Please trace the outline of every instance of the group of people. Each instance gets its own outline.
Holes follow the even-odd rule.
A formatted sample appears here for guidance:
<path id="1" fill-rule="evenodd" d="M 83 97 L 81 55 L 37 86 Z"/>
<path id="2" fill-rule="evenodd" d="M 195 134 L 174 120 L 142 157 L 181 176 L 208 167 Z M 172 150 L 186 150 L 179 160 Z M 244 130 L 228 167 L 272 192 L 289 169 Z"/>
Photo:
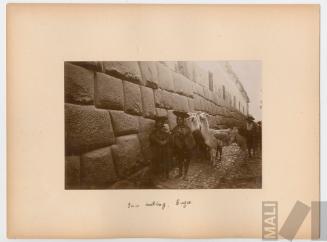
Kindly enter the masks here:
<path id="1" fill-rule="evenodd" d="M 196 137 L 195 133 L 190 129 L 186 123 L 186 119 L 190 116 L 187 112 L 175 111 L 173 112 L 176 116 L 176 121 L 177 125 L 170 132 L 166 124 L 167 120 L 166 116 L 156 116 L 155 127 L 149 136 L 152 150 L 152 154 L 151 173 L 157 177 L 163 175 L 165 179 L 169 179 L 169 174 L 174 165 L 176 164 L 178 168 L 178 173 L 177 177 L 182 177 L 186 180 L 192 154 L 196 144 L 200 144 L 193 138 Z M 245 129 L 241 129 L 240 134 L 245 138 L 249 159 L 261 153 L 261 121 L 255 122 L 253 116 L 248 116 Z"/>
<path id="2" fill-rule="evenodd" d="M 176 122 L 177 124 L 170 133 L 165 123 L 167 122 L 167 117 L 160 116 L 156 117 L 156 121 L 154 130 L 150 133 L 150 143 L 152 148 L 153 154 L 152 165 L 151 169 L 153 174 L 159 175 L 163 172 L 164 178 L 169 179 L 169 173 L 172 167 L 172 161 L 176 159 L 179 171 L 178 177 L 182 177 L 186 179 L 190 162 L 192 150 L 195 146 L 195 142 L 190 128 L 186 124 L 186 119 L 190 116 L 185 112 L 176 111 L 172 112 L 176 115 Z"/>

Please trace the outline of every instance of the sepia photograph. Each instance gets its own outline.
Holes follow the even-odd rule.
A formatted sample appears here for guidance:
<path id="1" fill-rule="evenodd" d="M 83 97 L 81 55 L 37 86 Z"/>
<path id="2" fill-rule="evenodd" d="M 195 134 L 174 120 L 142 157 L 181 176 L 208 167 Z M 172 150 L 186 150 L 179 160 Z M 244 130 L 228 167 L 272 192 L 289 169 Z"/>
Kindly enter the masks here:
<path id="1" fill-rule="evenodd" d="M 84 62 L 64 62 L 65 98 L 65 189 L 216 189 L 249 188 L 260 189 L 262 185 L 262 141 L 261 61 L 138 61 Z"/>

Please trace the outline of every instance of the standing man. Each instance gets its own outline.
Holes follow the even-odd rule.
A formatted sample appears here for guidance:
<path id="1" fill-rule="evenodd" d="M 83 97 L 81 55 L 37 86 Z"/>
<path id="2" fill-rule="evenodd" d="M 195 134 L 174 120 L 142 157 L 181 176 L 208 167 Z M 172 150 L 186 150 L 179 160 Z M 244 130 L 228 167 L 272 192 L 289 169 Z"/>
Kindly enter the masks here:
<path id="1" fill-rule="evenodd" d="M 246 140 L 248 152 L 249 158 L 253 157 L 255 154 L 255 132 L 256 134 L 255 128 L 254 119 L 252 116 L 248 116 L 247 118 L 246 129 Z"/>
<path id="2" fill-rule="evenodd" d="M 256 138 L 257 148 L 259 155 L 261 154 L 262 150 L 262 123 L 263 122 L 259 121 L 257 123 Z"/>
<path id="3" fill-rule="evenodd" d="M 150 137 L 150 142 L 152 149 L 153 154 L 152 165 L 152 174 L 154 175 L 158 175 L 160 176 L 163 172 L 166 179 L 170 178 L 169 177 L 170 160 L 169 153 L 169 148 L 170 134 L 168 130 L 165 126 L 166 121 L 168 117 L 158 116 L 157 115 L 155 122 L 155 127 L 153 131 L 151 132 Z"/>
<path id="4" fill-rule="evenodd" d="M 172 112 L 176 115 L 177 126 L 172 130 L 172 143 L 173 151 L 178 163 L 179 171 L 178 177 L 184 176 L 183 177 L 183 179 L 186 180 L 188 170 L 191 157 L 192 150 L 195 146 L 195 142 L 190 128 L 186 125 L 185 120 L 185 119 L 189 117 L 189 115 L 185 112 L 177 111 Z"/>

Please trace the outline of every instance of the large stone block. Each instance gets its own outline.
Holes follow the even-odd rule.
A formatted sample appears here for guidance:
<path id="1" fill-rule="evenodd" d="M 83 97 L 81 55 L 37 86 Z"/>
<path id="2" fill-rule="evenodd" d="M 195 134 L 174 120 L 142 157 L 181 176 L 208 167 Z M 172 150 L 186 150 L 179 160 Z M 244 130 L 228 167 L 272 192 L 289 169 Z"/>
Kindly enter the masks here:
<path id="1" fill-rule="evenodd" d="M 93 104 L 94 90 L 94 73 L 91 71 L 81 67 L 65 62 L 64 69 L 64 77 L 65 83 L 64 87 L 65 91 L 65 102 L 79 104 Z"/>
<path id="2" fill-rule="evenodd" d="M 212 116 L 213 115 L 215 114 L 215 104 L 212 102 L 210 102 L 210 106 L 209 109 L 210 107 L 209 112 Z"/>
<path id="3" fill-rule="evenodd" d="M 209 90 L 209 99 L 211 102 L 215 102 L 215 92 Z"/>
<path id="4" fill-rule="evenodd" d="M 172 94 L 172 105 L 174 110 L 182 111 L 187 112 L 189 112 L 188 99 L 187 97 L 182 95 L 176 94 Z"/>
<path id="5" fill-rule="evenodd" d="M 139 128 L 138 121 L 138 117 L 128 114 L 125 113 L 121 111 L 110 111 L 110 113 L 112 121 L 113 129 L 116 136 L 118 136 L 130 134 L 137 133 Z"/>
<path id="6" fill-rule="evenodd" d="M 150 136 L 150 132 L 141 132 L 143 133 L 138 133 L 138 137 L 140 142 L 142 154 L 144 158 L 144 163 L 150 163 L 153 157 L 153 151 L 151 147 L 149 138 Z"/>
<path id="7" fill-rule="evenodd" d="M 207 118 L 209 125 L 210 128 L 215 129 L 217 128 L 217 124 L 216 121 L 215 116 L 209 115 L 207 115 Z"/>
<path id="8" fill-rule="evenodd" d="M 110 145 L 115 142 L 115 139 L 112 127 L 110 116 L 108 111 L 94 108 L 93 106 L 82 106 L 71 104 L 65 104 L 65 147 L 66 155 L 73 154 L 77 154 Z"/>
<path id="9" fill-rule="evenodd" d="M 207 104 L 207 100 L 203 98 L 201 98 L 201 111 L 206 112 L 207 112 L 208 108 Z"/>
<path id="10" fill-rule="evenodd" d="M 204 92 L 204 97 L 208 100 L 210 100 L 210 92 L 209 88 L 205 87 L 203 88 Z"/>
<path id="11" fill-rule="evenodd" d="M 65 159 L 65 189 L 70 189 L 79 188 L 80 186 L 80 156 L 66 156 Z"/>
<path id="12" fill-rule="evenodd" d="M 149 163 L 152 158 L 152 150 L 150 146 L 150 144 L 149 137 L 151 132 L 154 128 L 155 125 L 155 121 L 150 119 L 146 119 L 141 117 L 139 119 L 139 131 L 138 136 L 140 143 L 142 152 L 145 162 Z"/>
<path id="13" fill-rule="evenodd" d="M 156 107 L 170 109 L 172 108 L 172 104 L 173 100 L 172 99 L 172 93 L 166 91 L 161 89 L 158 89 L 154 90 L 155 101 Z"/>
<path id="14" fill-rule="evenodd" d="M 107 147 L 89 152 L 81 156 L 81 186 L 84 188 L 102 188 L 107 187 L 118 179 L 115 169 L 110 147 Z"/>
<path id="15" fill-rule="evenodd" d="M 193 83 L 193 91 L 194 93 L 199 95 L 203 97 L 204 97 L 204 89 L 202 85 L 201 87 L 201 85 L 197 83 Z"/>
<path id="16" fill-rule="evenodd" d="M 189 79 L 193 81 L 194 79 L 193 74 L 194 70 L 194 66 L 193 62 L 185 61 L 179 61 L 178 64 L 178 72 L 179 72 Z"/>
<path id="17" fill-rule="evenodd" d="M 194 110 L 196 111 L 200 111 L 202 110 L 201 101 L 201 97 L 197 95 L 194 95 L 193 101 L 194 105 Z"/>
<path id="18" fill-rule="evenodd" d="M 161 88 L 170 91 L 174 91 L 174 85 L 173 81 L 172 72 L 168 67 L 163 64 L 159 63 L 157 63 L 158 76 L 159 86 Z"/>
<path id="19" fill-rule="evenodd" d="M 143 112 L 143 116 L 146 117 L 152 118 L 156 115 L 156 111 L 154 98 L 154 94 L 153 89 L 147 87 L 141 86 L 142 105 Z"/>
<path id="20" fill-rule="evenodd" d="M 158 72 L 156 64 L 156 62 L 150 61 L 141 61 L 139 62 L 140 70 L 142 75 L 143 83 L 144 81 L 146 86 L 156 89 L 157 87 L 158 89 Z"/>
<path id="21" fill-rule="evenodd" d="M 95 86 L 95 103 L 96 107 L 108 109 L 119 110 L 123 110 L 124 106 L 124 100 L 123 85 L 122 80 L 116 78 L 103 73 L 96 73 Z"/>
<path id="22" fill-rule="evenodd" d="M 132 114 L 138 115 L 142 115 L 143 111 L 142 106 L 142 102 L 140 86 L 136 84 L 126 81 L 123 82 L 124 92 L 124 97 L 125 95 L 124 104 L 124 108 L 125 112 Z"/>
<path id="23" fill-rule="evenodd" d="M 103 62 L 104 67 L 107 74 L 111 75 L 120 79 L 136 83 L 137 84 L 145 84 L 142 79 L 141 74 L 138 63 L 134 61 L 113 61 L 111 62 Z"/>
<path id="24" fill-rule="evenodd" d="M 213 101 L 216 105 L 220 105 L 219 95 L 220 94 L 216 91 L 212 93 L 212 97 Z"/>
<path id="25" fill-rule="evenodd" d="M 195 110 L 194 106 L 194 102 L 193 98 L 188 98 L 189 111 L 192 112 L 196 111 Z"/>
<path id="26" fill-rule="evenodd" d="M 140 143 L 137 135 L 135 134 L 133 135 L 129 135 L 125 136 L 117 137 L 116 145 L 113 145 L 112 148 L 113 155 L 116 169 L 120 177 L 125 177 L 131 174 L 144 164 L 144 159 L 142 155 Z"/>
<path id="27" fill-rule="evenodd" d="M 154 120 L 141 117 L 140 116 L 138 120 L 139 124 L 139 132 L 151 132 L 153 130 L 155 123 L 155 121 Z"/>
<path id="28" fill-rule="evenodd" d="M 215 115 L 224 115 L 223 109 L 222 106 L 220 106 L 216 105 L 215 108 Z"/>
<path id="29" fill-rule="evenodd" d="M 193 96 L 193 84 L 191 81 L 181 74 L 177 73 L 174 72 L 173 75 L 174 80 L 174 84 L 175 92 L 179 94 L 185 95 L 191 97 Z"/>

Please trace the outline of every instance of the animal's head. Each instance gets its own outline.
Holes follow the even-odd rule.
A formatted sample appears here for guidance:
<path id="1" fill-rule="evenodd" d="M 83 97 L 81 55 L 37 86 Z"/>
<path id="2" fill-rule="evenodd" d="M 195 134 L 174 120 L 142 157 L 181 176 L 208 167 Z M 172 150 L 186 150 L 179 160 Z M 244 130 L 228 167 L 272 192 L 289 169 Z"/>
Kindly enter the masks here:
<path id="1" fill-rule="evenodd" d="M 199 130 L 200 128 L 200 121 L 198 116 L 197 113 L 189 113 L 190 116 L 186 119 L 186 122 L 187 124 L 190 128 L 192 132 L 196 130 Z"/>
<path id="2" fill-rule="evenodd" d="M 209 129 L 209 120 L 208 122 L 207 114 L 203 112 L 199 112 L 198 114 L 200 123 L 202 129 L 207 129 L 205 130 Z"/>

